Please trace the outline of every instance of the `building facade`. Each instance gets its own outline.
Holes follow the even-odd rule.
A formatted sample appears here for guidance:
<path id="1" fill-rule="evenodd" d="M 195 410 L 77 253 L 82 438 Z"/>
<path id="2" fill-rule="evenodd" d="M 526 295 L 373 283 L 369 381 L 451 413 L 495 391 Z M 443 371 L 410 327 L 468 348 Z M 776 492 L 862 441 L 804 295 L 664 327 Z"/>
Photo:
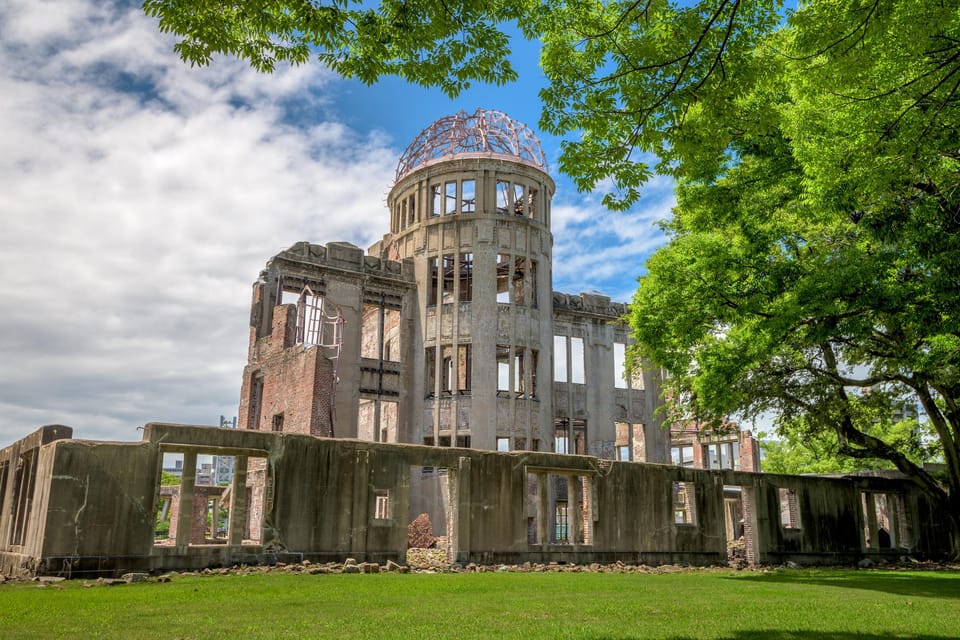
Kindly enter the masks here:
<path id="1" fill-rule="evenodd" d="M 499 112 L 480 110 L 439 119 L 418 136 L 399 159 L 395 183 L 387 198 L 390 232 L 365 253 L 348 243 L 298 244 L 271 259 L 254 288 L 249 365 L 245 369 L 240 411 L 240 428 L 356 438 L 367 440 L 508 451 L 525 450 L 591 455 L 601 458 L 669 463 L 669 433 L 663 431 L 656 410 L 660 394 L 658 373 L 653 369 L 626 375 L 624 364 L 630 334 L 622 319 L 627 308 L 600 294 L 567 295 L 552 291 L 551 201 L 555 188 L 538 141 L 528 128 Z"/>

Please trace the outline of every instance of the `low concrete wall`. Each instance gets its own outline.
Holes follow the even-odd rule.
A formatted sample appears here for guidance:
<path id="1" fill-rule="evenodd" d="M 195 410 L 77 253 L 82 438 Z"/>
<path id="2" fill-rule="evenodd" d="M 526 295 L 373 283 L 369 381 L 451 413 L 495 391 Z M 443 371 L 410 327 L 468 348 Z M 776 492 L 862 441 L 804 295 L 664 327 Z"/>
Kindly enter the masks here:
<path id="1" fill-rule="evenodd" d="M 905 479 L 800 477 L 702 470 L 535 452 L 499 452 L 377 443 L 286 434 L 154 423 L 146 426 L 141 443 L 73 441 L 63 427 L 46 427 L 0 452 L 0 571 L 10 574 L 111 575 L 133 570 L 155 571 L 296 560 L 403 561 L 412 505 L 421 504 L 417 489 L 422 466 L 447 469 L 446 533 L 452 559 L 461 562 L 602 562 L 711 564 L 727 561 L 724 490 L 743 493 L 748 556 L 759 562 L 837 563 L 878 555 L 934 557 L 947 553 L 946 528 L 922 493 Z M 210 490 L 201 491 L 190 468 L 199 456 L 234 456 L 237 464 L 232 483 L 219 487 L 213 509 L 229 510 L 229 526 L 204 538 L 189 530 L 155 537 L 164 454 L 181 455 L 187 462 L 178 493 L 181 513 L 195 513 L 195 498 L 203 515 Z M 35 475 L 29 500 L 21 488 L 28 470 Z M 15 541 L 15 527 L 26 527 Z"/>

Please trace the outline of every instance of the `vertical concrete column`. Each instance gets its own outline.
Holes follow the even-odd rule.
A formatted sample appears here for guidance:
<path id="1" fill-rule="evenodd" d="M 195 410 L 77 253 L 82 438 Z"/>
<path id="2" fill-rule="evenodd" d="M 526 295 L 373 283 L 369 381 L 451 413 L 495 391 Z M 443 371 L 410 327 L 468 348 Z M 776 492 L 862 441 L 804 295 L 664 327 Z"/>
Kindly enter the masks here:
<path id="1" fill-rule="evenodd" d="M 578 477 L 574 475 L 568 475 L 566 479 L 567 481 L 567 513 L 569 543 L 576 545 L 578 540 L 581 527 L 582 527 L 580 497 Z"/>
<path id="2" fill-rule="evenodd" d="M 236 456 L 234 464 L 234 472 L 231 487 L 230 519 L 228 533 L 228 544 L 232 546 L 238 546 L 242 544 L 244 536 L 247 514 L 246 484 L 247 472 L 247 456 Z"/>
<path id="3" fill-rule="evenodd" d="M 367 528 L 370 516 L 369 493 L 369 452 L 365 450 L 357 450 L 355 458 L 351 514 L 351 524 L 350 547 L 351 552 L 360 553 L 365 553 L 367 544 Z"/>
<path id="4" fill-rule="evenodd" d="M 193 452 L 184 452 L 183 457 L 183 468 L 181 477 L 179 514 L 176 535 L 176 547 L 186 547 L 191 543 L 192 521 L 192 516 L 194 509 L 194 501 L 197 454 Z"/>
<path id="5" fill-rule="evenodd" d="M 549 540 L 548 536 L 549 510 L 548 476 L 541 473 L 535 474 L 537 485 L 537 543 L 540 545 L 546 545 Z"/>
<path id="6" fill-rule="evenodd" d="M 453 529 L 456 533 L 455 546 L 451 543 L 449 553 L 452 560 L 465 560 L 471 548 L 470 526 L 471 522 L 471 460 L 467 457 L 460 457 L 455 478 L 449 478 L 451 494 L 456 493 L 456 499 L 451 499 L 450 507 L 452 512 L 454 526 Z"/>

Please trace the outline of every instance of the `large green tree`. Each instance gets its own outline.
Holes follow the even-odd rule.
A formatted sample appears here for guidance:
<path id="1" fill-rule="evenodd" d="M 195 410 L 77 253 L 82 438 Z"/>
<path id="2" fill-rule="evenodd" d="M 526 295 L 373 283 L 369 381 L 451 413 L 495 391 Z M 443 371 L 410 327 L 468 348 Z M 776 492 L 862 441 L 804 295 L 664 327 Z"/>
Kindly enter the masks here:
<path id="1" fill-rule="evenodd" d="M 678 204 L 668 224 L 669 243 L 652 257 L 634 300 L 631 320 L 643 353 L 670 373 L 675 415 L 694 410 L 700 419 L 736 412 L 747 415 L 774 411 L 785 436 L 801 432 L 834 438 L 841 456 L 888 460 L 942 504 L 955 523 L 960 511 L 960 176 L 960 93 L 960 21 L 957 4 L 896 1 L 824 0 L 806 5 L 756 39 L 748 50 L 719 53 L 724 73 L 708 67 L 688 96 L 673 94 L 658 133 L 639 144 L 660 157 L 660 169 L 676 177 Z M 904 401 L 921 404 L 936 436 L 937 453 L 946 465 L 946 486 L 917 463 L 899 441 L 870 432 L 877 410 L 891 412 Z M 654 90 L 638 96 L 637 104 L 656 104 L 659 99 Z"/>
<path id="2" fill-rule="evenodd" d="M 634 205 L 653 171 L 672 176 L 677 182 L 677 208 L 665 226 L 670 242 L 652 257 L 634 300 L 631 319 L 639 345 L 634 355 L 647 357 L 669 372 L 671 412 L 678 420 L 694 412 L 699 420 L 774 411 L 785 434 L 830 434 L 843 456 L 888 460 L 944 505 L 945 513 L 960 519 L 960 116 L 960 0 L 815 0 L 786 11 L 779 0 L 706 0 L 678 3 L 667 0 L 494 0 L 490 2 L 302 0 L 146 0 L 145 11 L 159 18 L 161 28 L 181 35 L 180 54 L 191 63 L 206 64 L 214 53 L 235 54 L 268 71 L 279 61 L 304 62 L 314 56 L 336 72 L 370 82 L 390 73 L 455 94 L 474 80 L 502 83 L 514 79 L 504 25 L 513 21 L 525 36 L 542 41 L 541 63 L 550 85 L 543 91 L 542 129 L 565 138 L 560 166 L 584 191 L 612 183 L 605 202 L 616 209 Z M 871 416 L 907 401 L 922 405 L 947 472 L 945 484 L 925 471 L 898 442 L 870 431 Z"/>

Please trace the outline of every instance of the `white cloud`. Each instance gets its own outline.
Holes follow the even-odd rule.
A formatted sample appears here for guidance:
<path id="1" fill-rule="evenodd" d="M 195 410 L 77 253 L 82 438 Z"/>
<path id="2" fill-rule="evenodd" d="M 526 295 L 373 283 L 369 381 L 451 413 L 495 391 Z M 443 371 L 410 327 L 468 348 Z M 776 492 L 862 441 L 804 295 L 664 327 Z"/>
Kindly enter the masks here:
<path id="1" fill-rule="evenodd" d="M 656 223 L 669 218 L 675 203 L 672 180 L 657 175 L 644 188 L 641 199 L 631 210 L 624 212 L 612 212 L 601 205 L 599 192 L 573 201 L 556 201 L 552 208 L 552 229 L 554 236 L 553 263 L 554 289 L 570 293 L 598 290 L 616 301 L 629 301 L 635 290 L 635 278 L 644 273 L 644 265 L 651 252 L 663 244 L 665 239 Z"/>
<path id="2" fill-rule="evenodd" d="M 385 231 L 388 218 L 382 195 L 391 183 L 397 152 L 379 137 L 363 137 L 331 120 L 305 125 L 290 123 L 289 106 L 309 103 L 322 112 L 323 86 L 333 80 L 317 65 L 281 70 L 269 77 L 257 75 L 238 62 L 222 60 L 208 69 L 191 69 L 172 54 L 172 44 L 136 6 L 83 2 L 7 1 L 0 14 L 0 201 L 0 447 L 43 424 L 57 422 L 74 425 L 76 437 L 137 439 L 136 426 L 152 419 L 214 424 L 221 413 L 235 415 L 245 355 L 250 285 L 269 256 L 300 239 L 322 242 L 343 239 L 365 246 Z"/>

